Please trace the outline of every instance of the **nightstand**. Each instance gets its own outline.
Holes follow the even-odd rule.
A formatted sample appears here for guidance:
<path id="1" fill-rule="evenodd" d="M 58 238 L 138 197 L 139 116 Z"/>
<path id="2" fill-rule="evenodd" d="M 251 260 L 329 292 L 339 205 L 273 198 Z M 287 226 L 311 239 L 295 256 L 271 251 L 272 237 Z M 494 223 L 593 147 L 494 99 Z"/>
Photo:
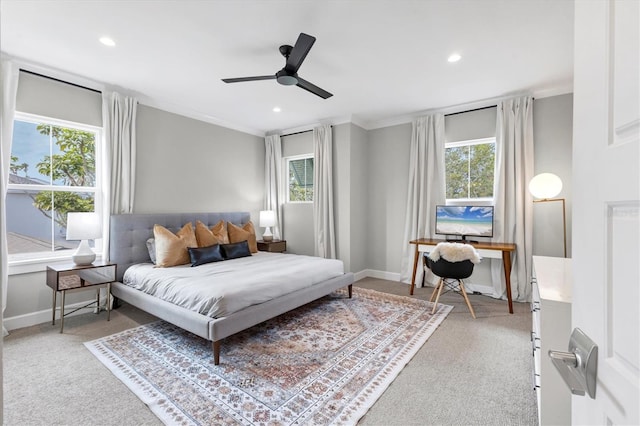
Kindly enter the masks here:
<path id="1" fill-rule="evenodd" d="M 111 282 L 116 281 L 116 264 L 101 262 L 94 262 L 92 265 L 80 266 L 73 264 L 56 265 L 47 267 L 46 283 L 53 291 L 52 314 L 52 325 L 55 325 L 56 301 L 57 292 L 61 292 L 62 295 L 60 303 L 60 323 L 61 321 L 60 333 L 63 333 L 64 321 L 64 317 L 80 309 L 91 307 L 94 303 L 98 313 L 100 304 L 100 288 L 107 288 L 107 320 L 110 321 L 110 292 Z M 96 291 L 96 300 L 74 310 L 65 314 L 65 294 L 68 292 L 74 292 L 92 289 Z"/>
<path id="2" fill-rule="evenodd" d="M 267 242 L 261 240 L 257 242 L 258 250 L 262 251 L 271 252 L 276 252 L 281 253 L 286 251 L 286 240 L 275 240 Z"/>

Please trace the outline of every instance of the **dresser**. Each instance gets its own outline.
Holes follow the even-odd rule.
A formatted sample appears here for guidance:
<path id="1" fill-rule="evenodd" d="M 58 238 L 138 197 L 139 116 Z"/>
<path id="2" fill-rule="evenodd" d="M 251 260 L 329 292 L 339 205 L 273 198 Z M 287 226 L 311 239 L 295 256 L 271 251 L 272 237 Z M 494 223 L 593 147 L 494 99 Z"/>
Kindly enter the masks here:
<path id="1" fill-rule="evenodd" d="M 539 419 L 539 425 L 571 425 L 571 393 L 559 374 L 555 369 L 548 355 L 549 349 L 567 351 L 571 330 L 571 308 L 572 286 L 571 259 L 553 257 L 533 256 L 532 294 L 532 326 L 531 339 L 533 348 L 534 378 L 534 388 L 536 393 Z"/>

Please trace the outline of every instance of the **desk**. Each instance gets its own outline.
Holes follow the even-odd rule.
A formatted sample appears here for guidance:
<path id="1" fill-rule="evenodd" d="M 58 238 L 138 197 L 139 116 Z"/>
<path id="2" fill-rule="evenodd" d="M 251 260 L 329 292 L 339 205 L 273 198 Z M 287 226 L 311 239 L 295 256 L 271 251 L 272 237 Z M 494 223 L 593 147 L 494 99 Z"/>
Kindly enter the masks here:
<path id="1" fill-rule="evenodd" d="M 513 315 L 513 309 L 511 287 L 510 281 L 511 267 L 511 252 L 516 250 L 516 245 L 509 243 L 483 242 L 469 243 L 474 246 L 483 258 L 502 258 L 506 284 L 509 313 Z M 426 252 L 441 242 L 446 242 L 446 240 L 440 239 L 428 239 L 422 238 L 410 241 L 410 244 L 416 245 L 414 260 L 412 277 L 410 289 L 410 295 L 413 295 L 416 273 L 420 252 Z"/>

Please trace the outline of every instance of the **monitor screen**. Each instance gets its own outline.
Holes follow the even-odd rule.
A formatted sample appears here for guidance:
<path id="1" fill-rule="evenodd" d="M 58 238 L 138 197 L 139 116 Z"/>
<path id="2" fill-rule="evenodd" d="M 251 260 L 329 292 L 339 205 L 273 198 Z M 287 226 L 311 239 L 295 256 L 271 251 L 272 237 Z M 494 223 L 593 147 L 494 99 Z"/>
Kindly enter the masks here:
<path id="1" fill-rule="evenodd" d="M 464 241 L 467 236 L 478 237 L 493 237 L 493 224 L 494 206 L 446 206 L 438 205 L 436 209 L 435 234 L 444 235 L 461 236 Z"/>

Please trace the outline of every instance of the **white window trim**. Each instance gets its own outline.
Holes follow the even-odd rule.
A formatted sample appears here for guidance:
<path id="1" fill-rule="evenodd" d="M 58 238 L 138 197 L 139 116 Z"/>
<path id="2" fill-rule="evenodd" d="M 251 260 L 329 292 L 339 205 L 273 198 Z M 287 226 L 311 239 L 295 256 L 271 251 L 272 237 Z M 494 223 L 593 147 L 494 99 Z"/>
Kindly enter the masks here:
<path id="1" fill-rule="evenodd" d="M 102 128 L 95 126 L 69 121 L 34 114 L 15 111 L 14 120 L 29 122 L 36 124 L 45 122 L 50 125 L 73 128 L 94 133 L 96 138 L 95 142 L 96 180 L 95 187 L 73 187 L 74 192 L 90 192 L 94 194 L 94 205 L 96 213 L 104 214 L 102 190 L 103 180 L 103 147 Z M 45 271 L 47 266 L 56 263 L 70 262 L 73 255 L 73 249 L 62 252 L 46 252 L 24 253 L 8 255 L 8 275 L 14 275 Z M 33 190 L 44 191 L 53 190 L 61 190 L 59 185 L 23 185 L 9 184 L 6 189 Z M 97 239 L 95 244 L 96 259 L 102 259 L 102 239 Z"/>
<path id="2" fill-rule="evenodd" d="M 302 154 L 285 157 L 283 159 L 285 175 L 286 179 L 283 179 L 284 191 L 286 198 L 286 203 L 291 204 L 309 204 L 313 203 L 313 200 L 309 201 L 291 201 L 289 197 L 290 197 L 289 184 L 289 163 L 292 161 L 306 159 L 314 159 L 314 153 L 309 153 L 307 154 Z M 315 159 L 314 161 L 314 167 L 315 165 Z M 314 189 L 315 187 L 315 181 L 314 183 Z"/>
<path id="3" fill-rule="evenodd" d="M 454 199 L 446 198 L 446 205 L 468 205 L 489 206 L 494 205 L 494 197 L 483 197 L 479 198 L 458 198 Z M 484 144 L 493 143 L 495 147 L 496 137 L 487 137 L 489 138 L 484 138 L 450 142 L 445 142 L 445 150 L 448 148 L 463 147 Z M 494 171 L 494 183 L 495 181 L 495 169 Z"/>

